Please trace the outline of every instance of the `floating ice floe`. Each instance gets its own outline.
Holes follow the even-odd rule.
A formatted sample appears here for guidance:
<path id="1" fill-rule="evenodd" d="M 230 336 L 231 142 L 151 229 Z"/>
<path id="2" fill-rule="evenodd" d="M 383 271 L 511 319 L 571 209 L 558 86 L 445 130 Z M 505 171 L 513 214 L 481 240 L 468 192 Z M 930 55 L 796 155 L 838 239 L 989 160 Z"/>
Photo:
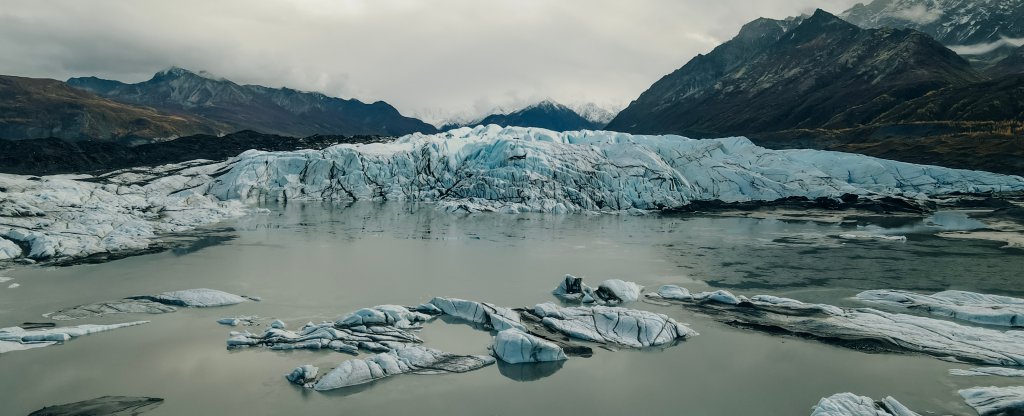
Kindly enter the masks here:
<path id="1" fill-rule="evenodd" d="M 154 296 L 135 296 L 115 301 L 108 301 L 76 306 L 42 315 L 53 320 L 72 320 L 90 317 L 97 317 L 114 314 L 142 313 L 151 314 L 160 314 L 174 312 L 180 307 L 207 307 L 228 306 L 244 302 L 256 298 L 236 295 L 212 289 L 190 289 L 178 291 L 167 292 Z"/>
<path id="2" fill-rule="evenodd" d="M 976 367 L 978 368 L 964 369 L 953 369 L 949 370 L 950 375 L 961 376 L 989 376 L 1012 377 L 1024 377 L 1024 370 L 998 367 Z"/>
<path id="3" fill-rule="evenodd" d="M 320 368 L 310 365 L 304 365 L 296 368 L 290 373 L 286 375 L 286 379 L 290 382 L 298 385 L 311 387 L 313 383 L 316 379 Z"/>
<path id="4" fill-rule="evenodd" d="M 262 334 L 255 334 L 248 331 L 231 333 L 227 342 L 228 348 L 251 347 L 265 347 L 276 350 L 310 349 L 314 350 L 325 349 L 348 353 L 357 353 L 360 349 L 373 352 L 385 352 L 415 344 L 423 343 L 421 339 L 408 330 L 429 319 L 429 315 L 412 311 L 399 306 L 385 305 L 372 308 L 366 308 L 348 315 L 334 322 L 326 322 L 319 324 L 308 323 L 297 332 L 287 330 L 282 323 L 276 327 L 267 328 Z"/>
<path id="5" fill-rule="evenodd" d="M 839 239 L 852 240 L 871 240 L 878 241 L 901 242 L 907 242 L 907 236 L 884 235 L 870 234 L 857 234 L 847 233 L 838 235 Z"/>
<path id="6" fill-rule="evenodd" d="M 260 320 L 259 316 L 247 316 L 242 316 L 226 318 L 221 318 L 216 322 L 223 325 L 232 326 L 256 326 L 260 324 Z"/>
<path id="7" fill-rule="evenodd" d="M 596 290 L 586 285 L 581 278 L 570 275 L 566 275 L 552 294 L 563 300 L 573 302 L 608 304 L 619 304 L 627 302 L 633 302 L 638 300 L 644 287 L 632 282 L 628 282 L 618 279 L 612 279 L 602 282 Z"/>
<path id="8" fill-rule="evenodd" d="M 1016 327 L 1024 327 L 1024 299 L 1004 296 L 983 294 L 961 291 L 946 291 L 930 295 L 926 295 L 897 290 L 872 290 L 859 293 L 856 298 L 862 301 L 894 307 L 898 307 L 922 311 L 932 314 L 970 322 L 999 326 Z"/>
<path id="9" fill-rule="evenodd" d="M 639 310 L 604 306 L 563 308 L 551 303 L 536 305 L 532 313 L 540 318 L 544 327 L 572 338 L 606 344 L 636 348 L 660 346 L 670 344 L 699 334 L 665 315 Z"/>
<path id="10" fill-rule="evenodd" d="M 441 310 L 444 314 L 499 331 L 511 328 L 526 329 L 521 322 L 519 313 L 509 308 L 502 307 L 487 303 L 463 300 L 461 299 L 436 297 L 431 300 L 430 304 Z"/>
<path id="11" fill-rule="evenodd" d="M 559 345 L 530 334 L 515 328 L 502 331 L 495 336 L 492 350 L 495 356 L 504 362 L 512 364 L 548 362 L 568 360 L 567 356 Z"/>
<path id="12" fill-rule="evenodd" d="M 870 198 L 889 197 L 911 199 L 957 192 L 975 193 L 1024 190 L 1024 180 L 1020 177 L 919 165 L 835 152 L 804 150 L 770 150 L 757 146 L 745 138 L 693 140 L 677 136 L 638 136 L 621 133 L 584 131 L 559 133 L 537 128 L 482 126 L 432 135 L 412 134 L 392 142 L 360 145 L 342 144 L 325 149 L 284 152 L 247 151 L 233 161 L 229 171 L 213 180 L 207 192 L 218 199 L 252 201 L 303 200 L 393 200 L 435 202 L 452 211 L 553 212 L 658 210 L 683 207 L 694 201 L 719 201 L 728 202 L 771 201 L 792 197 L 837 199 L 847 194 Z"/>
<path id="13" fill-rule="evenodd" d="M 461 355 L 451 354 L 420 346 L 410 346 L 360 359 L 347 360 L 312 384 L 312 388 L 319 391 L 325 391 L 365 384 L 385 378 L 407 373 L 414 374 L 429 374 L 462 373 L 472 371 L 495 363 L 495 359 L 489 356 L 475 355 Z"/>
<path id="14" fill-rule="evenodd" d="M 958 393 L 963 397 L 967 404 L 976 410 L 980 416 L 1010 416 L 1024 414 L 1024 387 L 977 387 L 969 389 L 961 390 Z"/>
<path id="15" fill-rule="evenodd" d="M 122 328 L 144 324 L 150 321 L 138 321 L 111 325 L 96 325 L 92 324 L 68 327 L 37 329 L 26 329 L 19 327 L 0 328 L 0 353 L 49 346 L 65 342 L 77 337 Z"/>
<path id="16" fill-rule="evenodd" d="M 72 403 L 46 407 L 29 414 L 29 416 L 65 416 L 102 415 L 107 416 L 126 415 L 139 415 L 154 409 L 164 402 L 163 398 L 112 396 L 104 396 L 98 398 Z"/>
<path id="17" fill-rule="evenodd" d="M 823 399 L 814 407 L 811 416 L 921 416 L 912 411 L 890 396 L 876 402 L 870 398 L 849 393 L 841 393 Z"/>
<path id="18" fill-rule="evenodd" d="M 162 234 L 185 232 L 251 211 L 237 201 L 222 201 L 205 194 L 206 185 L 212 180 L 212 174 L 226 165 L 208 162 L 204 165 L 189 163 L 153 168 L 154 176 L 139 181 L 117 176 L 63 175 L 39 177 L 0 174 L 0 259 L 23 258 L 38 260 L 81 258 L 99 254 L 139 252 L 150 248 Z"/>
<path id="19" fill-rule="evenodd" d="M 837 340 L 847 347 L 916 352 L 944 359 L 992 365 L 1013 366 L 1024 366 L 1024 331 L 1004 331 L 962 325 L 949 321 L 911 315 L 889 313 L 868 308 L 846 309 L 830 305 L 804 303 L 796 300 L 763 295 L 748 298 L 721 291 L 716 295 L 708 296 L 704 294 L 692 295 L 689 300 L 684 297 L 666 298 L 661 293 L 676 295 L 684 290 L 664 287 L 657 293 L 647 294 L 651 298 L 675 300 L 686 306 L 708 312 L 714 318 L 730 324 L 762 330 L 781 331 L 828 340 Z"/>

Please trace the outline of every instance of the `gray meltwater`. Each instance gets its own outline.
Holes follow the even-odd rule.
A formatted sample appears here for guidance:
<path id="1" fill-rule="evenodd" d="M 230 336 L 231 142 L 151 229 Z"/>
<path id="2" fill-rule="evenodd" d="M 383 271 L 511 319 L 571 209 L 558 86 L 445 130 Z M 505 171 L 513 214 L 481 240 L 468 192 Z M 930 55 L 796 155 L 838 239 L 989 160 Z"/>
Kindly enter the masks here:
<path id="1" fill-rule="evenodd" d="M 167 400 L 149 414 L 394 414 L 503 415 L 508 414 L 805 415 L 820 398 L 847 391 L 876 398 L 892 395 L 919 413 L 972 414 L 955 391 L 977 385 L 1012 385 L 1013 379 L 952 377 L 946 371 L 960 366 L 924 356 L 863 353 L 798 338 L 774 336 L 730 327 L 678 307 L 637 303 L 625 306 L 665 313 L 702 334 L 668 349 L 613 352 L 597 348 L 592 358 L 575 357 L 561 365 L 493 366 L 467 374 L 398 377 L 355 389 L 320 394 L 290 385 L 283 376 L 299 364 L 314 364 L 325 372 L 353 356 L 327 351 L 226 350 L 225 341 L 231 328 L 216 324 L 218 318 L 246 315 L 283 319 L 292 330 L 309 321 L 332 320 L 360 308 L 383 304 L 416 305 L 435 296 L 451 296 L 518 308 L 554 300 L 550 293 L 566 273 L 584 277 L 593 285 L 611 277 L 634 281 L 652 290 L 663 284 L 677 284 L 692 289 L 725 288 L 742 295 L 770 294 L 844 306 L 868 306 L 849 299 L 860 290 L 893 288 L 929 292 L 951 289 L 1020 296 L 1024 251 L 999 248 L 1001 243 L 935 238 L 933 221 L 951 227 L 972 225 L 962 214 L 945 213 L 934 219 L 888 220 L 886 228 L 730 217 L 481 215 L 447 215 L 430 206 L 294 204 L 226 223 L 182 249 L 99 264 L 57 268 L 26 267 L 0 271 L 13 280 L 0 286 L 0 327 L 43 321 L 42 314 L 76 305 L 201 286 L 264 299 L 223 308 L 185 309 L 165 315 L 117 315 L 60 323 L 69 325 L 152 320 L 149 324 L 83 337 L 59 346 L 0 354 L 0 414 L 22 415 L 43 407 L 109 395 L 161 397 Z M 455 353 L 486 354 L 491 334 L 437 320 L 420 333 L 427 346 Z M 848 233 L 906 235 L 909 241 L 838 238 Z"/>

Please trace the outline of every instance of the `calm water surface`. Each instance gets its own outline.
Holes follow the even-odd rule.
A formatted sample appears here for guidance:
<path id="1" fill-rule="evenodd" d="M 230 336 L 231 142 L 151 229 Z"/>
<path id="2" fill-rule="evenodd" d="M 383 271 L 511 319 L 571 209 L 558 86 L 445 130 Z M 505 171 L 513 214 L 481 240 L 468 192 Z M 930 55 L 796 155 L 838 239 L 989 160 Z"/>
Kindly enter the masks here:
<path id="1" fill-rule="evenodd" d="M 201 286 L 264 298 L 263 302 L 211 309 L 184 309 L 167 315 L 126 315 L 73 322 L 108 323 L 148 319 L 150 324 L 79 338 L 64 345 L 0 355 L 0 414 L 22 415 L 45 406 L 111 395 L 165 397 L 166 402 L 149 414 L 381 414 L 510 415 L 515 414 L 806 415 L 820 398 L 846 390 L 880 399 L 890 394 L 920 413 L 972 414 L 955 391 L 978 385 L 1012 385 L 1013 379 L 952 377 L 946 371 L 959 366 L 923 356 L 867 354 L 795 338 L 770 336 L 726 326 L 676 306 L 667 308 L 638 302 L 633 307 L 666 313 L 702 334 L 667 350 L 612 352 L 598 349 L 593 358 L 575 358 L 557 366 L 493 366 L 464 375 L 402 376 L 345 392 L 317 393 L 290 386 L 282 376 L 300 364 L 314 364 L 326 371 L 352 356 L 332 352 L 245 350 L 228 351 L 224 346 L 229 328 L 214 323 L 220 317 L 254 314 L 284 320 L 293 328 L 309 321 L 332 320 L 355 309 L 381 304 L 417 304 L 434 296 L 453 296 L 511 306 L 529 306 L 551 300 L 550 292 L 566 272 L 585 277 L 594 285 L 607 278 L 629 279 L 653 289 L 672 282 L 692 289 L 725 288 L 747 295 L 764 293 L 847 306 L 862 306 L 848 298 L 860 290 L 886 288 L 932 291 L 955 289 L 1024 296 L 1019 274 L 1024 268 L 1024 251 L 1000 249 L 998 243 L 932 237 L 936 227 L 969 227 L 974 224 L 960 213 L 943 213 L 936 218 L 887 221 L 888 228 L 843 226 L 749 218 L 689 217 L 448 215 L 429 207 L 361 205 L 295 204 L 238 220 L 183 249 L 100 264 L 58 268 L 28 267 L 0 272 L 14 280 L 0 287 L 0 327 L 41 320 L 41 314 L 74 305 Z M 486 354 L 490 334 L 437 320 L 420 333 L 428 346 L 458 353 Z M 907 235 L 908 242 L 844 241 L 833 236 L 851 232 Z"/>

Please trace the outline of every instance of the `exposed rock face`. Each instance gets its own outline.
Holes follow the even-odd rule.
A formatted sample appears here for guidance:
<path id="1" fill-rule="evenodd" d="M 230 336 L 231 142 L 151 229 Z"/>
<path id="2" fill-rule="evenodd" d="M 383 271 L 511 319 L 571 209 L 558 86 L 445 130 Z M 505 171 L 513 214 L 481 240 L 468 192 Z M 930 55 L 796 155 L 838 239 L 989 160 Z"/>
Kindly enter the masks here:
<path id="1" fill-rule="evenodd" d="M 1024 410 L 1024 387 L 975 387 L 977 388 L 966 389 L 959 392 L 966 402 L 977 411 L 980 416 L 1012 416 L 1021 414 Z"/>
<path id="2" fill-rule="evenodd" d="M 772 151 L 756 146 L 744 138 L 690 140 L 675 136 L 636 136 L 605 132 L 581 132 L 559 133 L 537 129 L 490 127 L 457 130 L 433 136 L 410 135 L 391 143 L 360 146 L 341 145 L 318 151 L 264 153 L 251 151 L 241 155 L 230 171 L 211 182 L 209 193 L 221 199 L 262 200 L 388 200 L 440 202 L 453 211 L 499 210 L 503 212 L 537 211 L 554 212 L 652 210 L 684 207 L 695 201 L 772 201 L 790 197 L 837 199 L 847 194 L 869 198 L 918 196 L 960 192 L 1010 191 L 1024 188 L 1024 178 L 914 165 L 848 154 L 804 150 Z"/>
<path id="3" fill-rule="evenodd" d="M 29 416 L 133 416 L 151 411 L 163 403 L 164 399 L 159 398 L 114 396 L 104 396 L 99 398 L 55 406 L 49 406 L 31 413 Z"/>
<path id="4" fill-rule="evenodd" d="M 860 396 L 850 393 L 840 393 L 821 400 L 813 409 L 812 416 L 921 416 L 917 413 L 913 412 L 891 397 L 886 398 L 877 402 L 867 397 Z"/>
<path id="5" fill-rule="evenodd" d="M 168 138 L 201 133 L 214 134 L 221 132 L 220 125 L 192 116 L 160 112 L 151 108 L 112 101 L 89 92 L 75 89 L 60 81 L 9 76 L 0 76 L 0 139 L 16 140 L 55 137 L 70 140 L 112 140 L 138 138 Z"/>
<path id="6" fill-rule="evenodd" d="M 540 338 L 518 329 L 508 329 L 498 333 L 495 337 L 492 349 L 495 356 L 502 361 L 510 364 L 535 363 L 568 360 L 567 356 L 561 347 L 556 344 Z"/>
<path id="7" fill-rule="evenodd" d="M 1024 299 L 1002 296 L 960 291 L 946 291 L 930 295 L 924 295 L 910 292 L 894 290 L 873 290 L 862 292 L 855 297 L 859 300 L 889 306 L 924 311 L 928 313 L 976 323 L 1012 327 L 1024 327 Z"/>
<path id="8" fill-rule="evenodd" d="M 563 308 L 551 303 L 546 303 L 535 306 L 533 313 L 542 319 L 542 324 L 549 329 L 576 339 L 633 348 L 653 347 L 667 345 L 697 335 L 697 333 L 665 315 L 644 311 L 621 308 L 600 306 Z"/>
<path id="9" fill-rule="evenodd" d="M 804 303 L 796 300 L 762 295 L 749 298 L 721 291 L 716 294 L 696 294 L 686 301 L 684 296 L 676 298 L 685 306 L 710 313 L 713 317 L 731 325 L 776 332 L 783 332 L 830 341 L 852 348 L 900 352 L 915 352 L 930 355 L 940 359 L 952 359 L 980 364 L 1010 366 L 1024 366 L 1024 331 L 1003 331 L 961 325 L 948 321 L 901 314 L 893 314 L 872 309 L 845 309 L 829 305 Z M 658 293 L 679 293 L 679 291 L 664 288 Z M 651 298 L 668 299 L 657 294 L 648 294 Z"/>
<path id="10" fill-rule="evenodd" d="M 488 356 L 460 355 L 446 353 L 433 349 L 417 346 L 398 348 L 391 352 L 374 355 L 364 359 L 355 359 L 346 361 L 326 374 L 312 386 L 317 391 L 332 390 L 364 384 L 385 378 L 406 373 L 421 374 L 465 373 L 493 364 L 495 359 Z"/>
<path id="11" fill-rule="evenodd" d="M 979 81 L 983 78 L 963 59 L 923 33 L 888 29 L 863 30 L 826 12 L 819 10 L 786 31 L 794 22 L 756 21 L 731 42 L 738 45 L 723 46 L 655 84 L 615 118 L 607 128 L 616 131 L 650 134 L 678 133 L 715 137 L 811 128 L 845 128 L 874 123 L 875 119 L 897 104 L 943 87 Z M 735 49 L 747 51 L 749 47 L 756 50 L 733 58 L 727 55 Z M 766 34 L 751 45 L 747 31 Z M 722 61 L 721 65 L 701 65 L 706 60 Z"/>
<path id="12" fill-rule="evenodd" d="M 33 329 L 29 330 L 17 327 L 0 328 L 0 353 L 49 346 L 68 341 L 81 336 L 149 323 L 149 321 L 138 321 L 111 325 L 96 325 L 92 324 L 69 327 Z"/>
<path id="13" fill-rule="evenodd" d="M 180 68 L 172 68 L 155 74 L 151 80 L 135 84 L 127 84 L 94 78 L 71 78 L 68 84 L 119 102 L 148 106 L 171 112 L 194 115 L 228 127 L 231 131 L 254 130 L 266 133 L 294 136 L 308 136 L 317 134 L 368 135 L 401 135 L 416 132 L 435 132 L 436 128 L 416 119 L 402 116 L 394 107 L 382 101 L 369 104 L 354 99 L 350 100 L 331 97 L 318 93 L 309 93 L 286 88 L 276 89 L 253 85 L 241 85 L 201 73 L 196 73 Z"/>

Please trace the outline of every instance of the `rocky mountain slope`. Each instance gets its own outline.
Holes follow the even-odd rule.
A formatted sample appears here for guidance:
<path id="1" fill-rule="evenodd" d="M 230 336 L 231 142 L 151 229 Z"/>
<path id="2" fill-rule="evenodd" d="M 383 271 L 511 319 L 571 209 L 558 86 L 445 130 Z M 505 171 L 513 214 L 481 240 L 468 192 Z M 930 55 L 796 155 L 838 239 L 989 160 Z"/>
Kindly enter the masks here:
<path id="1" fill-rule="evenodd" d="M 913 29 L 926 33 L 984 67 L 1001 59 L 1024 42 L 1024 1 L 1020 0 L 875 0 L 867 4 L 858 4 L 840 15 L 844 19 L 864 28 L 879 28 L 883 27 Z"/>
<path id="2" fill-rule="evenodd" d="M 660 133 L 679 132 L 705 136 L 741 135 L 801 128 L 844 128 L 870 123 L 896 105 L 942 87 L 968 84 L 982 79 L 968 63 L 942 45 L 920 32 L 888 29 L 864 30 L 820 10 L 785 32 L 787 22 L 762 19 L 746 26 L 739 36 L 656 83 L 610 123 L 608 129 L 636 133 Z"/>
<path id="3" fill-rule="evenodd" d="M 161 112 L 149 107 L 125 104 L 104 98 L 69 86 L 61 81 L 10 76 L 0 76 L 0 139 L 20 139 L 46 137 L 55 137 L 68 140 L 102 139 L 107 140 L 142 138 L 165 138 L 202 133 L 220 133 L 226 126 L 188 115 Z"/>
<path id="4" fill-rule="evenodd" d="M 318 134 L 364 135 L 384 135 L 395 136 L 415 132 L 436 132 L 435 128 L 419 120 L 403 116 L 393 106 L 381 101 L 369 104 L 360 101 L 329 97 L 323 94 L 306 92 L 285 88 L 270 88 L 254 85 L 240 85 L 228 80 L 216 78 L 204 73 L 196 73 L 180 68 L 172 68 L 158 73 L 150 80 L 134 84 L 129 84 L 92 77 L 69 79 L 68 84 L 123 103 L 149 106 L 165 111 L 201 117 L 230 127 L 230 131 L 247 130 L 300 137 Z"/>

